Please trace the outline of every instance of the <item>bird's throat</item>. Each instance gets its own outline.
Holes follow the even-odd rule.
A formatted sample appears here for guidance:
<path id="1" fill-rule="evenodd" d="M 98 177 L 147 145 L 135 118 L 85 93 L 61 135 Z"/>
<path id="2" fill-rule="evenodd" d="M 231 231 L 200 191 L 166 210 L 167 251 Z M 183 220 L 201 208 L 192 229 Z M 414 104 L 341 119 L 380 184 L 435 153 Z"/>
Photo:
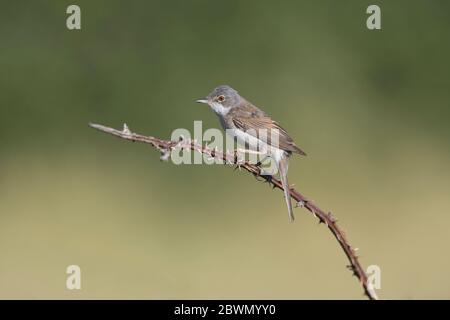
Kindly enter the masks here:
<path id="1" fill-rule="evenodd" d="M 229 107 L 225 107 L 221 104 L 216 102 L 213 102 L 211 105 L 211 107 L 214 111 L 216 113 L 219 115 L 224 116 L 228 113 L 230 109 Z"/>

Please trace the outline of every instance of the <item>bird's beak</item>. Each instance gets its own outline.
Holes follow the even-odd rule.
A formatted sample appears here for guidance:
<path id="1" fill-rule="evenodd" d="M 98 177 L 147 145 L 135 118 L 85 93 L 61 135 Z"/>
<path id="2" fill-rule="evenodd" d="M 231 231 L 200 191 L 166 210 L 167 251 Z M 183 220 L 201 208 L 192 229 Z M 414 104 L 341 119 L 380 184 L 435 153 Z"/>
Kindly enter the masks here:
<path id="1" fill-rule="evenodd" d="M 198 103 L 208 104 L 208 99 L 204 98 L 196 100 L 197 104 Z"/>

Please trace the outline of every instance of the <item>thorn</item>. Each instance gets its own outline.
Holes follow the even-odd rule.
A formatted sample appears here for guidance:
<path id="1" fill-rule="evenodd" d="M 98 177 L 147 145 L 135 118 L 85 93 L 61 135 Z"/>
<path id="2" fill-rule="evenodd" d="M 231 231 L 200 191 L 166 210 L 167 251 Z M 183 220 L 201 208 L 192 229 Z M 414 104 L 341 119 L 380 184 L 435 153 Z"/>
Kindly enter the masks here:
<path id="1" fill-rule="evenodd" d="M 162 153 L 162 154 L 160 158 L 161 161 L 168 161 L 169 158 L 171 153 L 169 150 L 164 150 L 160 152 Z"/>
<path id="2" fill-rule="evenodd" d="M 123 128 L 122 133 L 127 135 L 131 135 L 132 134 L 129 128 L 125 122 L 123 125 Z"/>
<path id="3" fill-rule="evenodd" d="M 297 202 L 295 206 L 296 207 L 304 208 L 305 206 L 305 202 L 302 200 L 301 200 Z"/>
<path id="4" fill-rule="evenodd" d="M 356 268 L 352 265 L 351 264 L 346 266 L 348 270 L 349 269 L 351 272 L 352 270 L 353 275 L 357 276 Z"/>
<path id="5" fill-rule="evenodd" d="M 316 219 L 317 217 L 317 216 L 314 210 L 311 210 L 311 212 Z M 320 218 L 319 221 L 320 219 L 320 223 L 326 223 L 326 221 L 325 221 Z"/>
<path id="6" fill-rule="evenodd" d="M 235 165 L 236 165 L 235 170 L 234 168 L 235 172 L 238 168 L 240 172 L 241 170 L 241 168 L 244 163 L 238 161 Z"/>
<path id="7" fill-rule="evenodd" d="M 331 211 L 328 213 L 328 219 L 329 217 L 330 221 L 334 223 L 338 221 L 337 220 L 334 216 Z"/>

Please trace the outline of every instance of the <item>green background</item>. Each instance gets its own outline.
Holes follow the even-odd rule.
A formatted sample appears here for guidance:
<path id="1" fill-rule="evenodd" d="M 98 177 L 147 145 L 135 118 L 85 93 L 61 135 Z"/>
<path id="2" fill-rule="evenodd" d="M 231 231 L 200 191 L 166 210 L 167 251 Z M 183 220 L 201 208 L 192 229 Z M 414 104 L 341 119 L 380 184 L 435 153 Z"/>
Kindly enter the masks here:
<path id="1" fill-rule="evenodd" d="M 120 128 L 125 121 L 133 131 L 168 139 L 175 128 L 192 129 L 194 120 L 203 120 L 203 128 L 220 127 L 215 115 L 205 106 L 193 102 L 219 84 L 231 85 L 278 120 L 309 156 L 291 160 L 289 181 L 324 209 L 333 211 L 352 244 L 359 248 L 363 266 L 378 265 L 381 269 L 381 289 L 377 291 L 382 298 L 450 298 L 450 257 L 448 252 L 450 215 L 450 80 L 449 71 L 450 2 L 446 1 L 199 1 L 0 1 L 0 298 L 127 298 L 288 298 L 364 299 L 359 283 L 345 267 L 347 260 L 329 231 L 304 209 L 296 209 L 296 222 L 290 225 L 282 194 L 257 181 L 249 175 L 223 166 L 189 165 L 177 166 L 159 161 L 159 154 L 148 146 L 128 143 L 87 128 L 88 121 Z M 82 31 L 69 31 L 66 27 L 66 6 L 76 2 L 82 9 Z M 369 31 L 366 27 L 366 7 L 377 3 L 382 9 L 382 31 Z M 67 265 L 78 264 L 82 271 L 82 290 L 69 291 L 65 286 Z"/>

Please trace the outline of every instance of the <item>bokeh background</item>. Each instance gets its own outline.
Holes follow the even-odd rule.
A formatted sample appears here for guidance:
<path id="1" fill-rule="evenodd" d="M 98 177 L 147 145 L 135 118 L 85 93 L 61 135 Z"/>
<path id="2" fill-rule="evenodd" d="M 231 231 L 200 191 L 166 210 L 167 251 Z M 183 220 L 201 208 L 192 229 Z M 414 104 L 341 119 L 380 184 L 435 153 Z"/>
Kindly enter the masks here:
<path id="1" fill-rule="evenodd" d="M 450 74 L 450 25 L 448 1 L 282 1 L 174 1 L 19 1 L 0 1 L 0 298 L 123 299 L 207 298 L 339 299 L 364 299 L 359 283 L 345 267 L 347 260 L 330 232 L 305 210 L 296 209 L 297 221 L 290 225 L 281 191 L 273 191 L 247 174 L 222 166 L 190 165 L 181 166 L 160 162 L 158 153 L 147 146 L 125 142 L 87 128 L 88 121 L 119 127 L 126 122 L 134 132 L 168 138 L 175 127 L 192 129 L 194 120 L 203 120 L 204 129 L 219 127 L 216 117 L 207 107 L 193 102 L 219 84 L 229 84 L 280 122 L 308 154 L 307 158 L 293 158 L 290 168 L 290 182 L 322 207 L 335 213 L 353 245 L 359 248 L 363 266 L 379 265 L 383 276 L 379 296 L 386 299 L 450 299 L 450 169 Z M 70 31 L 66 29 L 67 5 L 77 3 L 82 9 L 82 31 Z M 366 7 L 377 3 L 382 9 L 382 31 L 369 31 L 366 27 Z M 82 271 L 82 290 L 68 291 L 65 286 L 67 265 L 78 264 Z"/>

